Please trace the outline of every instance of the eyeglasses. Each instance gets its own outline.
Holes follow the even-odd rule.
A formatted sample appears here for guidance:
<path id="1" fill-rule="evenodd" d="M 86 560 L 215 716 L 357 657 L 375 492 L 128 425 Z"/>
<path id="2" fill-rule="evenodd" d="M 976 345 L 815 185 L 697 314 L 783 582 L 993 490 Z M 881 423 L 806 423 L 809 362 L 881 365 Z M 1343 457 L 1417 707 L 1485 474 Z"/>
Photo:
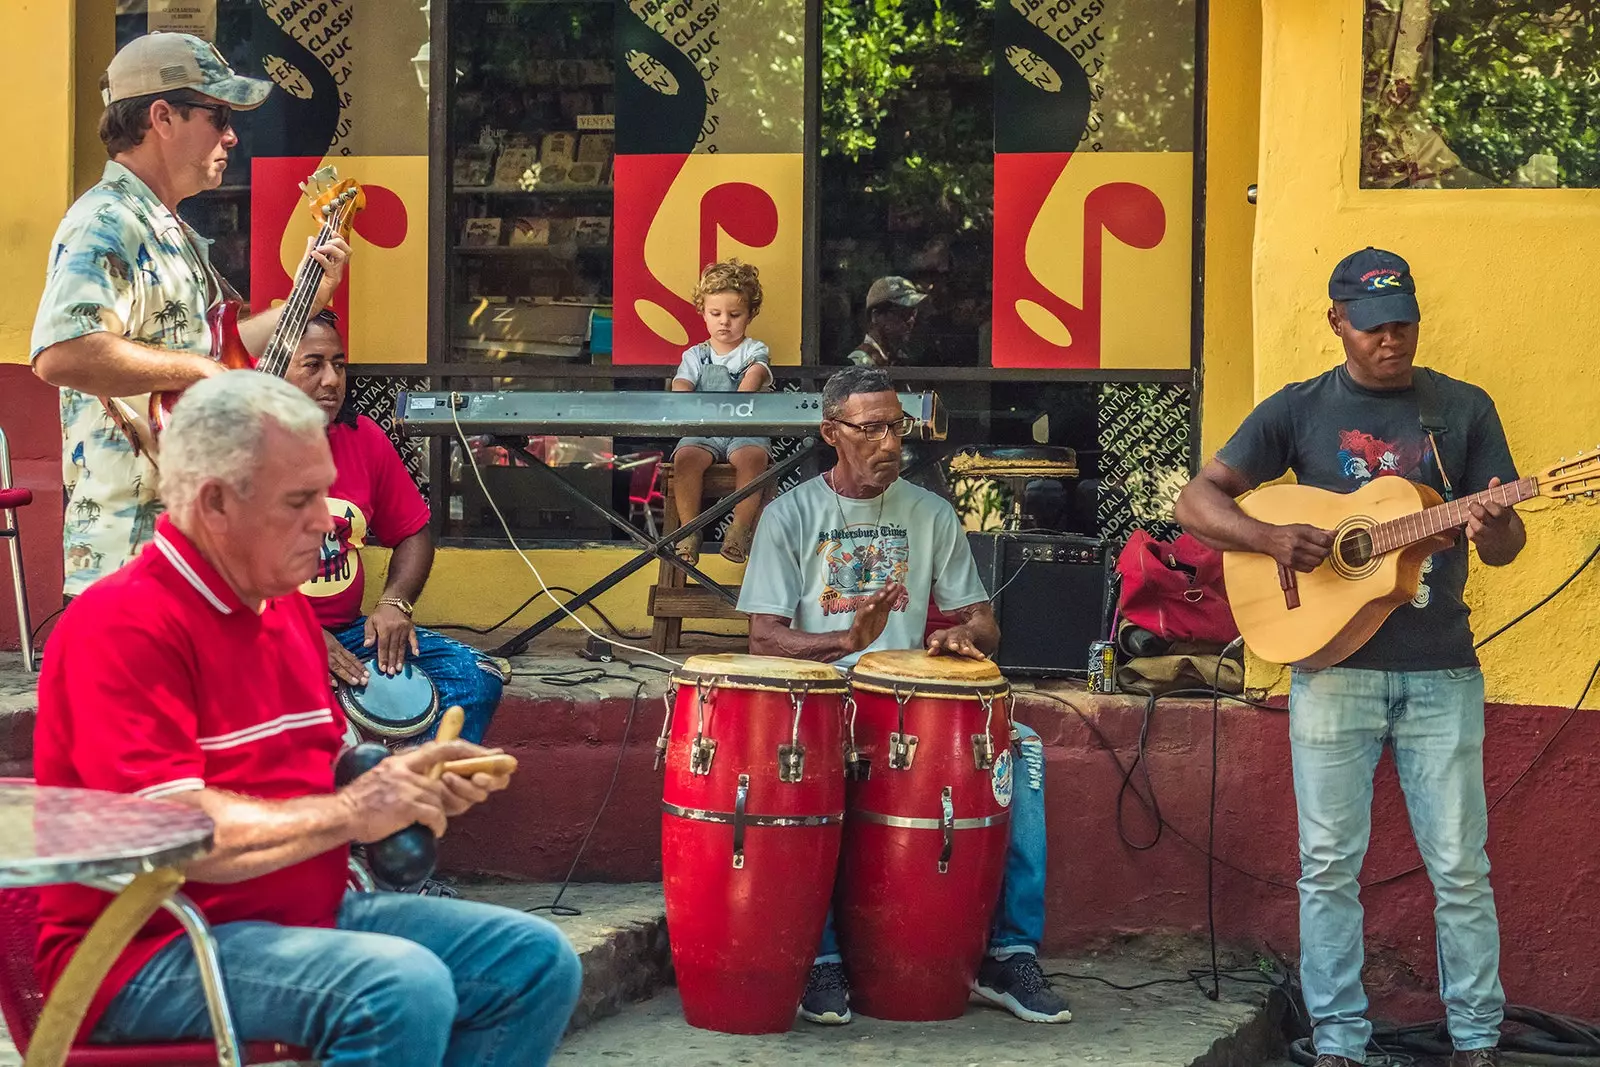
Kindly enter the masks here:
<path id="1" fill-rule="evenodd" d="M 903 438 L 909 436 L 917 422 L 912 416 L 904 415 L 894 422 L 872 422 L 860 424 L 837 418 L 830 419 L 830 421 L 850 427 L 861 432 L 868 441 L 875 442 L 884 440 L 891 430 L 898 437 Z"/>
<path id="2" fill-rule="evenodd" d="M 197 108 L 210 112 L 210 122 L 218 132 L 225 132 L 231 125 L 232 106 L 227 104 L 213 104 L 194 102 L 188 102 L 175 105 L 181 108 Z"/>

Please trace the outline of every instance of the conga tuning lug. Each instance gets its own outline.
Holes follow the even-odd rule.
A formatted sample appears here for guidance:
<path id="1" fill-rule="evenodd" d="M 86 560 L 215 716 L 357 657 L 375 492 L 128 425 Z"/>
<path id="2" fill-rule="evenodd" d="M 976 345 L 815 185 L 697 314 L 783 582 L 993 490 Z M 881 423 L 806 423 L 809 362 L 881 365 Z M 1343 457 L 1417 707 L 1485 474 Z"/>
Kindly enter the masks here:
<path id="1" fill-rule="evenodd" d="M 953 788 L 947 785 L 942 788 L 941 801 L 941 826 L 943 838 L 943 844 L 938 863 L 938 874 L 948 874 L 949 863 L 953 850 L 955 823 L 953 800 Z"/>
<path id="2" fill-rule="evenodd" d="M 919 739 L 916 735 L 905 734 L 898 732 L 890 732 L 889 737 L 889 765 L 891 769 L 909 769 L 913 763 Z"/>
<path id="3" fill-rule="evenodd" d="M 975 767 L 979 770 L 992 770 L 995 760 L 995 751 L 992 736 L 986 732 L 971 735 Z"/>
<path id="4" fill-rule="evenodd" d="M 778 746 L 779 778 L 781 782 L 792 783 L 802 782 L 805 762 L 805 745 L 797 744 L 782 744 Z"/>
<path id="5" fill-rule="evenodd" d="M 691 744 L 690 759 L 690 770 L 693 775 L 709 775 L 717 744 L 716 740 L 703 737 L 696 737 Z"/>
<path id="6" fill-rule="evenodd" d="M 847 756 L 845 769 L 847 781 L 863 782 L 870 780 L 871 772 L 871 759 L 860 756 L 856 751 L 852 750 Z"/>

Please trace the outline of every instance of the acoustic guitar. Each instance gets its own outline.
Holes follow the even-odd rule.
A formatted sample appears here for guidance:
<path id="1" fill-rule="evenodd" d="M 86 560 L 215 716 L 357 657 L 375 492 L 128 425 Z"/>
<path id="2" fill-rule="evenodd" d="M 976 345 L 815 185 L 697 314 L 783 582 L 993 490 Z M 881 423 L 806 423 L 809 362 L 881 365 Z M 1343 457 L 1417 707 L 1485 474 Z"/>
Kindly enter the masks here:
<path id="1" fill-rule="evenodd" d="M 1564 500 L 1593 496 L 1600 487 L 1600 451 L 1563 460 L 1540 473 L 1445 503 L 1433 488 L 1397 477 L 1379 477 L 1353 493 L 1341 494 L 1301 485 L 1285 484 L 1261 488 L 1239 499 L 1240 509 L 1253 518 L 1277 525 L 1306 524 L 1334 532 L 1331 555 L 1308 574 L 1288 570 L 1269 555 L 1240 551 L 1224 552 L 1224 579 L 1233 615 L 1249 648 L 1269 661 L 1316 669 L 1337 664 L 1363 645 L 1394 609 L 1416 597 L 1424 562 L 1431 554 L 1449 547 L 1468 521 L 1473 504 L 1488 501 L 1508 506 L 1539 496 Z"/>
<path id="2" fill-rule="evenodd" d="M 239 314 L 243 301 L 227 287 L 228 297 L 210 308 L 206 314 L 212 340 L 211 357 L 229 369 L 252 369 L 282 377 L 306 328 L 317 290 L 326 274 L 321 263 L 308 257 L 300 266 L 280 318 L 259 359 L 249 353 L 239 333 Z M 329 165 L 318 169 L 300 186 L 320 227 L 314 247 L 319 247 L 336 236 L 349 240 L 354 214 L 365 207 L 365 193 L 354 179 L 339 180 L 335 166 Z M 145 413 L 138 412 L 122 398 L 101 397 L 102 405 L 136 451 L 155 459 L 160 436 L 182 391 L 151 392 Z"/>

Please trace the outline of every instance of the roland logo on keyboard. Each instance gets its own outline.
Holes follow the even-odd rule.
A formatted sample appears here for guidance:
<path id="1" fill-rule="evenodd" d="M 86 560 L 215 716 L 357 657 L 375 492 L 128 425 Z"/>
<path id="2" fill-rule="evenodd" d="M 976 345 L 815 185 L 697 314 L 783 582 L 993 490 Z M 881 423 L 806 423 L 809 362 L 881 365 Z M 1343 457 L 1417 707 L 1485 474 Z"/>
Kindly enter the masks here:
<path id="1" fill-rule="evenodd" d="M 693 396 L 695 401 L 689 419 L 752 419 L 756 416 L 754 398 L 741 401 L 714 401 L 709 394 L 676 394 L 675 398 Z M 601 394 L 605 399 L 588 402 L 570 402 L 564 405 L 565 418 L 575 419 L 614 417 L 617 412 L 616 394 Z"/>

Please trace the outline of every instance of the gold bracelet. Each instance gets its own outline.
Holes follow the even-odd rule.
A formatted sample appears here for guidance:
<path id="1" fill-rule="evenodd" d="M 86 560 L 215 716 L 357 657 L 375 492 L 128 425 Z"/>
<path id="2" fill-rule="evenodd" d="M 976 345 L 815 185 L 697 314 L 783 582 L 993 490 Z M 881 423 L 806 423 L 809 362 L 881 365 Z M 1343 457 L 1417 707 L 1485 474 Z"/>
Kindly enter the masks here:
<path id="1" fill-rule="evenodd" d="M 409 618 L 413 617 L 414 611 L 414 605 L 410 602 L 402 598 L 396 597 L 382 597 L 377 603 L 380 605 L 385 605 L 394 606 Z"/>

